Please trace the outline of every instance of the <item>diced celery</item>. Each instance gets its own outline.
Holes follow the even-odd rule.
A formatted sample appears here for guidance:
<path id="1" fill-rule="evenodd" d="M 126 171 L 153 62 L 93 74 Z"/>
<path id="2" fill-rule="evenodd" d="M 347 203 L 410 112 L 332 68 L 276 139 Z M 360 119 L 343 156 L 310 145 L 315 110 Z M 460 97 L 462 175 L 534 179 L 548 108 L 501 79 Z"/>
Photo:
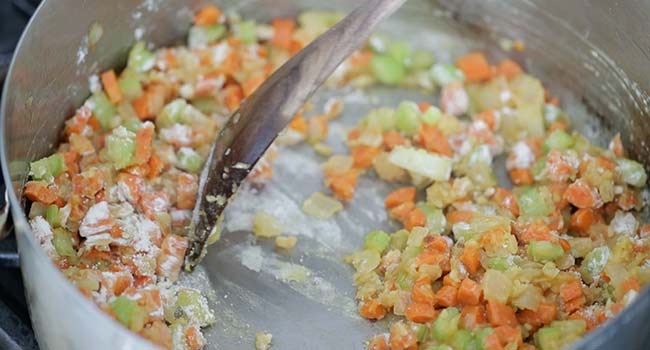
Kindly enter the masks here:
<path id="1" fill-rule="evenodd" d="M 424 350 L 455 350 L 455 349 L 448 345 L 430 345 L 423 348 L 421 349 Z"/>
<path id="2" fill-rule="evenodd" d="M 376 55 L 371 59 L 370 66 L 373 75 L 381 82 L 387 85 L 395 85 L 400 83 L 404 78 L 406 73 L 403 65 L 390 56 L 384 55 Z"/>
<path id="3" fill-rule="evenodd" d="M 129 53 L 128 61 L 127 66 L 137 72 L 141 73 L 146 72 L 153 68 L 155 63 L 155 55 L 150 51 L 146 48 L 146 44 L 140 40 L 132 47 Z"/>
<path id="4" fill-rule="evenodd" d="M 53 204 L 47 207 L 46 212 L 46 219 L 50 224 L 52 227 L 56 227 L 60 226 L 60 219 L 59 210 L 58 206 L 57 206 Z"/>
<path id="5" fill-rule="evenodd" d="M 125 69 L 120 75 L 118 82 L 119 87 L 123 94 L 128 100 L 132 100 L 142 95 L 143 90 L 142 88 L 141 81 L 143 78 L 141 74 L 134 71 L 130 69 Z"/>
<path id="6" fill-rule="evenodd" d="M 579 338 L 586 330 L 586 322 L 583 320 L 568 320 L 564 321 L 553 321 L 550 326 L 544 327 L 538 330 L 534 336 L 534 342 L 540 350 L 555 350 L 563 348 Z"/>
<path id="7" fill-rule="evenodd" d="M 236 37 L 240 39 L 242 43 L 247 44 L 252 44 L 257 41 L 256 28 L 256 24 L 254 20 L 245 21 L 239 22 L 234 26 L 234 32 Z"/>
<path id="8" fill-rule="evenodd" d="M 366 273 L 372 271 L 379 266 L 381 259 L 380 255 L 376 250 L 364 249 L 366 250 L 359 251 L 352 254 L 351 259 L 351 263 L 358 273 Z"/>
<path id="9" fill-rule="evenodd" d="M 424 69 L 428 69 L 434 64 L 435 60 L 433 54 L 430 52 L 422 50 L 415 50 L 411 55 L 409 59 L 409 65 L 411 69 L 417 70 Z"/>
<path id="10" fill-rule="evenodd" d="M 191 173 L 198 174 L 201 170 L 203 163 L 201 156 L 193 149 L 188 147 L 181 147 L 177 153 L 177 157 L 178 161 L 177 166 L 181 169 L 185 170 Z"/>
<path id="11" fill-rule="evenodd" d="M 416 257 L 422 252 L 423 248 L 421 244 L 419 245 L 407 245 L 407 246 L 402 253 L 401 256 L 403 262 L 406 262 Z"/>
<path id="12" fill-rule="evenodd" d="M 364 249 L 368 249 L 376 251 L 380 253 L 380 254 L 387 248 L 390 243 L 391 238 L 385 231 L 375 230 L 366 235 L 364 242 Z"/>
<path id="13" fill-rule="evenodd" d="M 464 350 L 469 348 L 473 344 L 470 344 L 474 341 L 474 337 L 470 331 L 463 329 L 459 329 L 453 336 L 449 341 L 449 344 L 451 344 L 454 350 Z"/>
<path id="14" fill-rule="evenodd" d="M 603 246 L 595 248 L 585 256 L 582 262 L 580 269 L 581 273 L 589 280 L 593 280 L 593 278 L 601 273 L 605 267 L 608 261 L 611 254 L 610 249 L 606 246 Z"/>
<path id="15" fill-rule="evenodd" d="M 402 41 L 398 41 L 389 43 L 387 50 L 388 55 L 402 65 L 406 65 L 411 55 L 411 48 L 409 43 Z"/>
<path id="16" fill-rule="evenodd" d="M 426 325 L 422 324 L 417 324 L 417 323 L 411 325 L 412 330 L 417 339 L 420 343 L 424 341 L 426 338 L 428 334 L 428 328 Z"/>
<path id="17" fill-rule="evenodd" d="M 563 256 L 564 252 L 563 248 L 559 244 L 555 244 L 547 241 L 533 241 L 529 243 L 527 249 L 528 253 L 535 261 L 540 262 L 547 262 L 556 260 Z"/>
<path id="18" fill-rule="evenodd" d="M 562 150 L 571 148 L 575 142 L 574 138 L 566 132 L 562 130 L 556 130 L 552 132 L 544 142 L 543 146 L 544 150 L 548 152 L 549 150 L 558 149 Z"/>
<path id="19" fill-rule="evenodd" d="M 216 24 L 209 26 L 192 26 L 189 31 L 188 40 L 188 44 L 190 48 L 200 48 L 212 44 L 216 42 L 223 37 L 226 33 L 226 29 L 224 25 L 220 24 Z"/>
<path id="20" fill-rule="evenodd" d="M 544 170 L 546 166 L 546 162 L 547 160 L 545 156 L 543 156 L 536 160 L 534 164 L 533 164 L 531 168 L 531 172 L 534 178 L 538 178 Z"/>
<path id="21" fill-rule="evenodd" d="M 433 232 L 441 234 L 445 231 L 447 222 L 446 218 L 442 210 L 432 205 L 424 203 L 422 203 L 417 206 L 425 214 L 426 220 L 426 225 L 429 230 Z"/>
<path id="22" fill-rule="evenodd" d="M 143 124 L 141 120 L 137 118 L 128 118 L 122 122 L 122 125 L 129 131 L 135 133 L 141 128 L 142 124 Z"/>
<path id="23" fill-rule="evenodd" d="M 76 252 L 74 248 L 72 238 L 70 233 L 61 228 L 55 228 L 53 231 L 52 243 L 57 253 L 61 256 L 64 256 L 75 259 L 77 256 Z"/>
<path id="24" fill-rule="evenodd" d="M 131 165 L 135 150 L 135 133 L 128 131 L 125 127 L 121 126 L 113 130 L 112 134 L 106 138 L 106 155 L 109 161 L 111 161 L 116 169 L 121 169 Z"/>
<path id="25" fill-rule="evenodd" d="M 63 171 L 67 170 L 65 164 L 64 158 L 61 154 L 57 153 L 57 154 L 52 155 L 30 163 L 30 172 L 32 179 L 37 180 L 42 180 L 50 182 L 57 176 L 61 174 Z"/>
<path id="26" fill-rule="evenodd" d="M 454 236 L 457 240 L 463 239 L 461 240 L 467 241 L 484 233 L 491 230 L 500 229 L 505 233 L 510 233 L 510 220 L 505 217 L 494 215 L 488 215 L 476 214 L 469 223 L 463 222 L 455 223 L 452 228 Z"/>
<path id="27" fill-rule="evenodd" d="M 220 106 L 216 99 L 209 97 L 199 98 L 191 100 L 192 105 L 203 113 L 208 115 L 213 113 L 219 110 Z"/>
<path id="28" fill-rule="evenodd" d="M 406 245 L 407 239 L 408 241 L 409 231 L 405 230 L 399 230 L 391 235 L 390 238 L 390 249 L 403 250 Z"/>
<path id="29" fill-rule="evenodd" d="M 446 181 L 451 177 L 452 163 L 452 159 L 428 152 L 422 149 L 399 146 L 393 149 L 389 154 L 388 158 L 389 162 L 414 174 L 419 175 L 431 180 L 438 181 Z"/>
<path id="30" fill-rule="evenodd" d="M 485 342 L 486 337 L 493 333 L 494 333 L 494 329 L 490 327 L 484 327 L 486 328 L 481 328 L 477 331 L 475 335 L 476 347 L 477 350 L 481 350 L 485 348 L 486 345 Z"/>
<path id="31" fill-rule="evenodd" d="M 458 309 L 454 307 L 448 307 L 441 312 L 435 321 L 432 328 L 432 334 L 435 339 L 441 342 L 443 342 L 451 338 L 458 329 L 458 325 L 460 317 L 460 313 Z"/>
<path id="32" fill-rule="evenodd" d="M 430 106 L 425 112 L 420 115 L 420 119 L 425 123 L 431 125 L 432 125 L 436 124 L 441 117 L 442 113 L 440 109 L 434 106 Z"/>
<path id="33" fill-rule="evenodd" d="M 402 101 L 395 112 L 395 120 L 397 128 L 401 131 L 407 134 L 412 135 L 418 132 L 421 124 L 420 117 L 421 113 L 418 106 L 414 102 L 408 101 Z"/>
<path id="34" fill-rule="evenodd" d="M 593 247 L 593 242 L 591 238 L 585 237 L 576 237 L 568 239 L 571 249 L 571 254 L 577 258 L 581 257 L 585 257 L 592 251 Z"/>
<path id="35" fill-rule="evenodd" d="M 501 271 L 505 271 L 511 268 L 512 267 L 511 258 L 507 256 L 500 256 L 492 258 L 488 261 L 488 268 L 493 269 Z"/>
<path id="36" fill-rule="evenodd" d="M 187 312 L 188 315 L 196 322 L 201 326 L 206 326 L 214 322 L 214 316 L 210 309 L 207 306 L 207 301 L 198 290 L 187 288 L 181 288 L 177 294 L 175 306 Z"/>
<path id="37" fill-rule="evenodd" d="M 130 299 L 122 295 L 113 300 L 110 304 L 112 310 L 118 320 L 125 326 L 134 331 L 138 331 L 142 329 L 148 315 L 146 309 L 143 307 L 138 305 L 136 301 Z"/>
<path id="38" fill-rule="evenodd" d="M 165 128 L 170 127 L 177 123 L 181 122 L 182 117 L 185 109 L 188 103 L 183 99 L 175 99 L 164 106 L 164 107 L 156 119 L 157 125 L 161 128 Z"/>
<path id="39" fill-rule="evenodd" d="M 409 290 L 412 288 L 413 284 L 413 278 L 405 271 L 401 271 L 398 275 L 396 281 L 396 282 L 398 286 L 401 290 Z"/>
<path id="40" fill-rule="evenodd" d="M 394 129 L 396 121 L 395 115 L 395 111 L 389 108 L 378 108 L 370 111 L 363 120 L 364 125 L 368 128 L 374 130 L 380 130 L 386 131 Z"/>
<path id="41" fill-rule="evenodd" d="M 517 195 L 517 199 L 521 212 L 523 216 L 536 218 L 545 217 L 549 215 L 552 209 L 552 205 L 550 195 L 547 191 L 543 191 L 542 188 L 532 187 L 521 188 L 521 192 Z"/>
<path id="42" fill-rule="evenodd" d="M 93 94 L 89 99 L 91 103 L 93 113 L 98 120 L 100 124 L 104 130 L 108 130 L 116 126 L 117 119 L 115 106 L 109 100 L 105 93 L 100 91 Z"/>
<path id="43" fill-rule="evenodd" d="M 430 69 L 429 73 L 431 77 L 438 85 L 443 86 L 447 85 L 454 82 L 460 82 L 464 81 L 464 76 L 461 70 L 450 64 L 436 64 Z"/>
<path id="44" fill-rule="evenodd" d="M 647 179 L 647 175 L 643 166 L 643 165 L 638 162 L 627 159 L 621 158 L 617 160 L 617 169 L 621 176 L 622 180 L 626 183 L 636 187 L 642 187 L 646 185 Z"/>

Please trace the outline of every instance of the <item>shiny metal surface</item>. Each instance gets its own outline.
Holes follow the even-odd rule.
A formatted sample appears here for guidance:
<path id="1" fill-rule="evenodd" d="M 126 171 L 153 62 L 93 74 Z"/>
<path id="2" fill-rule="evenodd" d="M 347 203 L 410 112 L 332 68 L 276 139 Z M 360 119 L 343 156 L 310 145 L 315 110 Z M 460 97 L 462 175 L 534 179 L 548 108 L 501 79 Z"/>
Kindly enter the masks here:
<path id="1" fill-rule="evenodd" d="M 308 147 L 285 150 L 277 161 L 275 179 L 261 190 L 246 186 L 226 213 L 224 239 L 214 245 L 195 274 L 183 276 L 182 282 L 205 290 L 218 316 L 218 323 L 207 331 L 211 349 L 251 349 L 255 330 L 272 331 L 276 349 L 359 349 L 368 335 L 386 330 L 384 323 L 369 323 L 356 316 L 350 269 L 340 259 L 359 245 L 366 230 L 390 224 L 382 208 L 381 196 L 389 190 L 366 178 L 353 204 L 331 221 L 313 221 L 301 215 L 300 204 L 309 194 L 322 188 L 317 165 L 321 160 Z M 5 87 L 2 110 L 2 164 L 5 181 L 15 186 L 9 193 L 34 326 L 42 349 L 142 349 L 153 348 L 99 312 L 66 281 L 37 245 L 26 222 L 20 188 L 25 179 L 28 161 L 46 155 L 56 144 L 64 121 L 88 94 L 88 75 L 123 64 L 136 27 L 144 29 L 144 38 L 158 47 L 183 40 L 193 12 L 203 1 L 169 0 L 115 1 L 46 0 L 34 19 L 21 43 Z M 643 70 L 650 62 L 647 16 L 650 3 L 638 1 L 484 0 L 441 0 L 437 2 L 412 0 L 383 26 L 383 30 L 423 48 L 435 48 L 438 60 L 446 60 L 471 48 L 489 48 L 494 57 L 504 54 L 495 49 L 497 40 L 506 37 L 525 40 L 528 49 L 522 54 L 511 54 L 549 84 L 552 93 L 560 94 L 578 129 L 604 145 L 613 132 L 621 131 L 629 151 L 650 166 L 650 152 L 647 147 L 649 74 Z M 619 317 L 586 338 L 579 349 L 642 349 L 650 321 L 650 294 L 647 289 Z M 243 15 L 263 20 L 276 16 L 294 14 L 301 8 L 336 8 L 348 11 L 356 2 L 346 1 L 234 0 L 217 2 L 224 8 L 238 8 Z M 343 152 L 339 142 L 345 128 L 373 106 L 397 103 L 404 95 L 418 96 L 416 92 L 397 93 L 381 88 L 362 93 L 348 90 L 333 93 L 347 98 L 343 118 L 331 128 L 329 142 Z M 299 238 L 299 245 L 290 253 L 275 252 L 270 242 L 255 243 L 247 232 L 253 212 L 264 210 L 282 219 Z M 91 48 L 84 37 L 94 21 L 104 28 L 103 37 Z M 327 99 L 327 91 L 316 97 L 320 105 Z"/>

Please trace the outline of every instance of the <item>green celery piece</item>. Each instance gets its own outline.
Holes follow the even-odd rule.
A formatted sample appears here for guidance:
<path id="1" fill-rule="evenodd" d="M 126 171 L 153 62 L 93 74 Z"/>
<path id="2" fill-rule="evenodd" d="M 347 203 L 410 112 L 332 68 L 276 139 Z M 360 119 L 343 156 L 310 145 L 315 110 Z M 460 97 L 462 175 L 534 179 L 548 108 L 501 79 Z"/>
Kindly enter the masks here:
<path id="1" fill-rule="evenodd" d="M 104 92 L 100 91 L 101 92 L 95 92 L 89 99 L 91 103 L 93 113 L 98 120 L 101 126 L 105 130 L 109 130 L 116 126 L 117 116 L 116 108 L 110 101 Z"/>
<path id="2" fill-rule="evenodd" d="M 363 122 L 364 126 L 371 129 L 379 131 L 387 131 L 395 129 L 395 110 L 388 108 L 380 108 L 372 110 L 364 117 Z"/>
<path id="3" fill-rule="evenodd" d="M 533 241 L 529 243 L 527 249 L 528 253 L 535 261 L 540 262 L 548 262 L 553 261 L 560 258 L 564 255 L 564 251 L 562 247 L 558 244 L 553 243 L 546 241 Z"/>
<path id="4" fill-rule="evenodd" d="M 73 245 L 73 241 L 70 233 L 65 230 L 61 228 L 54 228 L 53 233 L 52 243 L 56 252 L 61 256 L 69 257 L 73 259 L 77 257 L 77 253 Z"/>
<path id="5" fill-rule="evenodd" d="M 626 183 L 635 187 L 644 187 L 647 181 L 647 175 L 644 168 L 642 164 L 633 160 L 621 158 L 617 159 L 617 169 L 621 176 L 622 180 Z"/>
<path id="6" fill-rule="evenodd" d="M 435 125 L 442 116 L 442 113 L 440 109 L 434 106 L 430 106 L 425 112 L 420 115 L 420 119 L 425 123 L 431 125 Z"/>
<path id="7" fill-rule="evenodd" d="M 536 160 L 534 164 L 533 164 L 531 168 L 531 172 L 534 178 L 537 178 L 544 170 L 546 166 L 546 160 L 547 160 L 545 156 L 543 156 Z"/>
<path id="8" fill-rule="evenodd" d="M 138 73 L 131 69 L 126 68 L 120 75 L 118 82 L 119 87 L 123 94 L 128 100 L 132 100 L 141 96 L 143 92 L 141 82 L 144 78 L 142 73 Z"/>
<path id="9" fill-rule="evenodd" d="M 423 70 L 428 69 L 435 63 L 435 59 L 432 53 L 427 51 L 421 50 L 415 50 L 411 55 L 409 60 L 409 65 L 411 69 L 418 70 Z"/>
<path id="10" fill-rule="evenodd" d="M 234 30 L 236 37 L 240 39 L 242 43 L 247 44 L 252 44 L 257 42 L 256 25 L 255 21 L 251 20 L 247 21 L 243 21 L 236 24 Z"/>
<path id="11" fill-rule="evenodd" d="M 420 203 L 416 206 L 425 214 L 427 227 L 430 231 L 441 234 L 445 231 L 447 222 L 444 214 L 442 210 L 430 204 L 424 203 Z"/>
<path id="12" fill-rule="evenodd" d="M 397 41 L 388 44 L 387 51 L 388 55 L 403 66 L 406 65 L 409 60 L 412 51 L 409 43 L 402 41 Z"/>
<path id="13" fill-rule="evenodd" d="M 370 62 L 370 67 L 373 74 L 381 83 L 388 85 L 396 85 L 402 82 L 406 74 L 404 66 L 393 58 L 387 55 L 375 55 Z"/>
<path id="14" fill-rule="evenodd" d="M 534 336 L 534 341 L 537 347 L 541 350 L 555 350 L 560 349 L 570 344 L 583 335 L 586 330 L 586 322 L 583 320 L 567 320 L 563 321 L 553 321 L 550 326 L 543 327 L 536 332 Z"/>
<path id="15" fill-rule="evenodd" d="M 429 73 L 434 82 L 440 86 L 444 86 L 454 82 L 460 82 L 464 81 L 464 75 L 461 70 L 452 65 L 448 64 L 435 64 L 429 71 Z"/>
<path id="16" fill-rule="evenodd" d="M 589 278 L 592 279 L 599 274 L 605 267 L 608 261 L 611 254 L 610 249 L 606 246 L 601 246 L 595 248 L 586 255 L 583 260 L 581 264 L 580 271 Z"/>
<path id="17" fill-rule="evenodd" d="M 432 328 L 432 334 L 435 339 L 441 342 L 443 342 L 449 339 L 456 333 L 458 329 L 458 325 L 460 317 L 460 313 L 458 309 L 454 307 L 448 307 L 441 312 L 435 321 Z"/>
<path id="18" fill-rule="evenodd" d="M 184 111 L 188 103 L 183 99 L 178 98 L 170 102 L 166 105 L 164 107 L 157 117 L 156 122 L 160 128 L 165 128 L 170 127 L 177 123 L 181 122 Z"/>
<path id="19" fill-rule="evenodd" d="M 449 341 L 449 344 L 451 344 L 454 350 L 464 350 L 470 347 L 474 341 L 474 337 L 471 332 L 467 330 L 462 329 L 457 331 Z"/>
<path id="20" fill-rule="evenodd" d="M 137 322 L 138 314 L 142 312 L 137 309 L 143 309 L 142 307 L 138 306 L 137 302 L 128 298 L 125 296 L 119 296 L 113 300 L 110 304 L 111 308 L 115 315 L 118 320 L 124 325 L 130 329 L 136 320 Z"/>
<path id="21" fill-rule="evenodd" d="M 476 330 L 475 338 L 476 350 L 480 350 L 484 349 L 485 346 L 484 341 L 485 343 L 485 338 L 491 334 L 494 333 L 494 329 L 490 327 L 485 327 L 487 328 L 482 328 L 477 331 Z"/>
<path id="22" fill-rule="evenodd" d="M 414 135 L 420 129 L 421 123 L 420 116 L 421 114 L 418 106 L 416 103 L 409 101 L 402 101 L 396 110 L 395 115 L 396 125 L 399 130 L 405 133 L 410 135 Z"/>
<path id="23" fill-rule="evenodd" d="M 122 122 L 122 125 L 129 131 L 135 133 L 141 128 L 142 124 L 143 124 L 141 120 L 137 118 L 128 118 Z"/>
<path id="24" fill-rule="evenodd" d="M 214 43 L 223 38 L 226 33 L 226 27 L 221 24 L 216 24 L 208 26 L 191 26 L 188 37 L 188 43 L 190 47 L 197 47 L 206 46 Z"/>
<path id="25" fill-rule="evenodd" d="M 146 44 L 142 41 L 139 41 L 132 47 L 129 53 L 127 67 L 134 70 L 135 72 L 142 73 L 146 72 L 150 70 L 154 67 L 155 63 L 155 55 L 150 51 L 146 48 Z"/>
<path id="26" fill-rule="evenodd" d="M 62 155 L 58 153 L 55 154 L 30 163 L 30 172 L 32 179 L 37 180 L 43 180 L 49 182 L 53 181 L 54 178 L 59 175 L 64 171 L 67 170 L 64 159 Z"/>
<path id="27" fill-rule="evenodd" d="M 488 261 L 488 267 L 491 269 L 499 270 L 500 271 L 504 271 L 508 270 L 511 266 L 510 259 L 506 256 L 500 256 L 492 258 Z"/>
<path id="28" fill-rule="evenodd" d="M 178 291 L 175 305 L 176 309 L 188 310 L 194 316 L 201 326 L 206 326 L 214 322 L 214 316 L 210 310 L 204 306 L 208 305 L 205 299 L 198 290 L 187 288 L 183 288 Z"/>
<path id="29" fill-rule="evenodd" d="M 448 345 L 430 345 L 426 347 L 421 350 L 455 350 L 455 349 Z"/>
<path id="30" fill-rule="evenodd" d="M 46 209 L 46 215 L 45 217 L 52 227 L 56 227 L 60 226 L 60 220 L 59 209 L 57 205 L 51 204 L 53 205 L 49 205 Z"/>
<path id="31" fill-rule="evenodd" d="M 116 169 L 121 169 L 131 165 L 135 150 L 135 133 L 128 131 L 125 127 L 121 126 L 113 130 L 113 133 L 106 138 L 106 142 L 107 158 L 112 162 Z"/>
<path id="32" fill-rule="evenodd" d="M 537 347 L 541 350 L 557 350 L 561 348 L 564 344 L 562 342 L 562 330 L 555 327 L 551 327 L 547 326 L 540 329 L 535 333 L 534 338 L 534 342 Z"/>
<path id="33" fill-rule="evenodd" d="M 185 147 L 181 147 L 177 153 L 177 157 L 178 161 L 177 166 L 181 169 L 185 170 L 191 173 L 198 174 L 200 171 L 203 164 L 203 161 L 201 157 L 196 151 L 191 148 Z"/>
<path id="34" fill-rule="evenodd" d="M 401 250 L 405 247 L 408 239 L 409 233 L 409 231 L 405 230 L 399 230 L 391 235 L 390 238 L 390 250 L 394 249 Z"/>
<path id="35" fill-rule="evenodd" d="M 414 324 L 410 327 L 412 328 L 413 332 L 420 343 L 424 341 L 427 337 L 429 332 L 428 333 L 428 328 L 426 325 L 422 324 Z"/>
<path id="36" fill-rule="evenodd" d="M 517 197 L 518 203 L 523 216 L 536 218 L 549 216 L 552 209 L 549 196 L 545 196 L 541 189 L 536 187 L 523 187 Z"/>
<path id="37" fill-rule="evenodd" d="M 409 290 L 412 288 L 413 282 L 414 282 L 412 277 L 405 271 L 401 271 L 398 275 L 396 281 L 396 282 L 398 286 L 401 290 Z"/>
<path id="38" fill-rule="evenodd" d="M 219 105 L 216 99 L 210 97 L 201 98 L 193 99 L 191 102 L 192 105 L 203 113 L 208 115 L 213 113 L 219 110 Z"/>
<path id="39" fill-rule="evenodd" d="M 386 232 L 379 230 L 375 230 L 366 235 L 364 242 L 364 249 L 374 250 L 380 253 L 380 254 L 389 246 L 391 238 Z"/>
<path id="40" fill-rule="evenodd" d="M 571 135 L 566 132 L 562 130 L 557 130 L 552 132 L 544 142 L 543 147 L 544 151 L 547 152 L 551 150 L 556 149 L 563 150 L 571 148 L 575 144 L 575 140 Z"/>

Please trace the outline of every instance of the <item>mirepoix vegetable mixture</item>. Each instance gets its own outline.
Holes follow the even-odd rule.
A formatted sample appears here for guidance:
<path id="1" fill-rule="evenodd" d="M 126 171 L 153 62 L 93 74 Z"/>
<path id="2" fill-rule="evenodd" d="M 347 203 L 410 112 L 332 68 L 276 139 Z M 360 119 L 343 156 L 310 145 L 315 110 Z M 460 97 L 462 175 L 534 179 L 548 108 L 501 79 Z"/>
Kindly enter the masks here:
<path id="1" fill-rule="evenodd" d="M 370 175 L 397 185 L 384 201 L 388 215 L 404 227 L 396 232 L 369 231 L 362 248 L 345 259 L 353 265 L 360 316 L 376 321 L 391 313 L 397 316 L 388 333 L 373 337 L 366 346 L 371 350 L 559 349 L 616 315 L 650 279 L 650 226 L 639 221 L 647 175 L 642 165 L 626 157 L 619 135 L 604 150 L 569 128 L 569 119 L 539 80 L 525 73 L 517 63 L 508 59 L 491 64 L 481 52 L 470 53 L 449 64 L 435 63 L 433 53 L 412 49 L 408 44 L 377 35 L 344 63 L 329 81 L 334 86 L 350 85 L 359 88 L 375 84 L 420 89 L 440 96 L 372 110 L 347 134 L 348 155 L 333 153 L 324 142 L 329 122 L 341 113 L 341 103 L 330 103 L 323 114 L 308 119 L 299 113 L 277 142 L 285 146 L 306 141 L 328 159 L 323 165 L 325 184 L 332 195 L 317 192 L 304 203 L 304 211 L 324 221 L 350 204 L 359 176 Z M 281 64 L 342 17 L 337 13 L 305 11 L 297 20 L 282 17 L 266 25 L 223 14 L 216 6 L 208 6 L 197 12 L 186 45 L 151 51 L 146 43 L 138 42 L 129 53 L 127 65 L 119 75 L 112 69 L 90 79 L 92 95 L 65 124 L 64 137 L 55 154 L 31 163 L 30 179 L 23 192 L 32 203 L 29 215 L 35 235 L 47 253 L 79 290 L 124 326 L 166 348 L 196 350 L 206 345 L 201 329 L 214 323 L 214 315 L 200 291 L 176 285 L 188 244 L 185 232 L 197 194 L 198 175 L 214 138 L 231 113 Z M 262 237 L 275 237 L 278 248 L 292 249 L 296 237 L 284 237 L 272 217 L 260 212 L 255 217 L 255 233 Z M 272 176 L 271 153 L 255 167 L 248 181 L 264 182 Z M 493 162 L 503 156 L 513 187 L 497 182 Z M 269 348 L 271 334 L 258 333 L 258 348 Z"/>

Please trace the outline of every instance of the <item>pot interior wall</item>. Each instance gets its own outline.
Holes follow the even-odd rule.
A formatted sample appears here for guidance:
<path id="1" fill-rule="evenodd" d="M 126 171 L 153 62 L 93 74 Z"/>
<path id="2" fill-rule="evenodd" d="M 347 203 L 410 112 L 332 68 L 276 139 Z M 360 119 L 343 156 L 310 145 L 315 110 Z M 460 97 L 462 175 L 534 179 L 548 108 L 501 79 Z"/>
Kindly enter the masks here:
<path id="1" fill-rule="evenodd" d="M 223 240 L 213 246 L 197 274 L 183 277 L 181 282 L 205 290 L 218 316 L 218 323 L 207 331 L 211 349 L 250 348 L 256 330 L 273 332 L 275 346 L 280 349 L 360 349 L 367 336 L 387 330 L 385 322 L 369 323 L 356 316 L 351 269 L 342 263 L 342 257 L 361 245 L 362 237 L 368 230 L 380 227 L 393 228 L 384 213 L 382 198 L 390 189 L 371 179 L 363 180 L 360 191 L 350 208 L 329 223 L 306 218 L 300 209 L 302 201 L 323 185 L 317 166 L 322 161 L 307 147 L 281 151 L 273 181 L 262 189 L 245 188 L 227 212 Z M 649 62 L 627 37 L 620 42 L 610 43 L 611 33 L 602 30 L 598 24 L 618 28 L 602 9 L 583 9 L 559 0 L 546 1 L 442 0 L 438 2 L 412 0 L 381 29 L 392 36 L 410 40 L 415 47 L 434 49 L 438 60 L 447 61 L 471 49 L 487 50 L 493 58 L 514 57 L 550 86 L 551 93 L 561 96 L 576 127 L 598 145 L 606 145 L 614 132 L 620 132 L 632 155 L 650 165 L 650 152 L 644 140 L 648 132 L 647 84 L 637 67 Z M 88 77 L 110 67 L 122 66 L 136 29 L 142 29 L 145 39 L 158 47 L 182 41 L 191 21 L 192 11 L 205 1 L 108 1 L 79 4 L 72 0 L 61 0 L 57 4 L 49 3 L 55 11 L 41 13 L 24 40 L 11 76 L 5 101 L 5 154 L 17 199 L 27 175 L 28 162 L 47 154 L 55 148 L 65 120 L 88 95 Z M 381 105 L 394 105 L 404 98 L 427 98 L 414 91 L 396 93 L 387 89 L 375 88 L 363 93 L 351 90 L 321 91 L 315 99 L 318 106 L 331 96 L 338 96 L 346 100 L 344 116 L 332 126 L 328 142 L 342 153 L 340 141 L 346 127 L 354 124 L 368 109 Z M 224 8 L 237 9 L 242 15 L 264 21 L 276 16 L 292 15 L 305 8 L 348 10 L 354 5 L 351 1 L 225 0 L 218 3 Z M 269 242 L 255 243 L 249 232 L 252 214 L 262 209 L 283 220 L 299 239 L 299 246 L 290 253 L 277 253 Z M 524 40 L 528 49 L 522 53 L 503 53 L 496 44 L 503 38 Z M 591 348 L 613 339 L 609 329 L 595 334 L 582 348 Z M 94 22 L 101 26 L 104 34 L 97 43 L 88 43 L 88 31 Z M 78 9 L 79 16 L 72 20 L 65 20 L 65 7 Z M 648 293 L 640 297 L 639 309 L 648 310 Z M 638 337 L 629 336 L 628 345 L 638 344 Z M 615 57 L 620 66 L 615 65 L 608 57 Z M 621 49 L 632 57 L 621 56 Z M 615 322 L 627 322 L 625 317 Z"/>

